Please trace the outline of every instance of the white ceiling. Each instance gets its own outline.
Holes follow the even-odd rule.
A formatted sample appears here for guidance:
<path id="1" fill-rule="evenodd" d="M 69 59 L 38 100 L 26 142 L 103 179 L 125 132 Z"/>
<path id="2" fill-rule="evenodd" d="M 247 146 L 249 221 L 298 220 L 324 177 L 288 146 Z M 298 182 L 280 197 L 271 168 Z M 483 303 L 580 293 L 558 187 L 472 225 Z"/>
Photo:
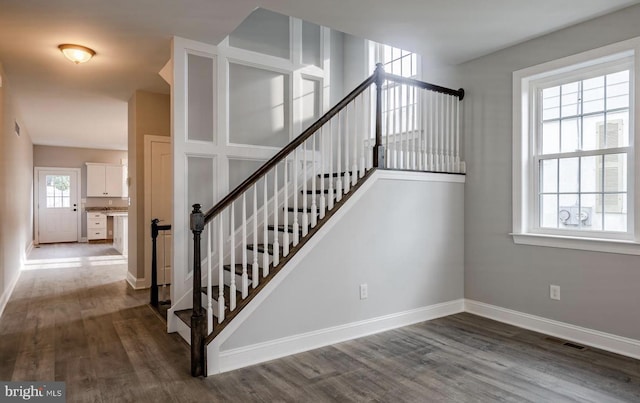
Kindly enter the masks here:
<path id="1" fill-rule="evenodd" d="M 169 87 L 157 74 L 170 57 L 170 38 L 175 35 L 214 44 L 219 43 L 257 6 L 297 17 L 352 34 L 419 52 L 427 59 L 453 64 L 461 63 L 543 34 L 635 4 L 640 0 L 482 0 L 289 0 L 0 0 L 0 58 L 22 117 L 22 125 L 30 134 L 34 143 L 94 148 L 127 149 L 127 101 L 136 89 L 168 93 Z M 77 43 L 93 48 L 98 54 L 88 63 L 76 66 L 64 59 L 56 47 L 62 43 Z"/>

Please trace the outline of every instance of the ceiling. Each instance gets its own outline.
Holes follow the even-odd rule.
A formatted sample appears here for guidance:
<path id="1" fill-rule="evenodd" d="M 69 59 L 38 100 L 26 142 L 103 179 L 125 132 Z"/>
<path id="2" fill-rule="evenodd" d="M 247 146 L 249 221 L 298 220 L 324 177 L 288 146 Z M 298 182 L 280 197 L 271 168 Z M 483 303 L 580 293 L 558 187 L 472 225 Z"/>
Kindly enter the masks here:
<path id="1" fill-rule="evenodd" d="M 538 0 L 534 1 L 484 0 L 480 9 L 476 0 L 221 0 L 0 0 L 0 58 L 22 119 L 21 123 L 36 144 L 113 149 L 127 149 L 127 101 L 136 89 L 168 93 L 170 88 L 157 74 L 170 57 L 170 38 L 175 35 L 213 44 L 220 43 L 255 7 L 263 7 L 356 35 L 418 52 L 428 59 L 450 64 L 458 64 L 567 26 L 635 4 L 640 0 Z M 83 65 L 74 65 L 63 58 L 57 47 L 60 43 L 75 43 L 93 48 L 97 53 L 95 58 Z"/>

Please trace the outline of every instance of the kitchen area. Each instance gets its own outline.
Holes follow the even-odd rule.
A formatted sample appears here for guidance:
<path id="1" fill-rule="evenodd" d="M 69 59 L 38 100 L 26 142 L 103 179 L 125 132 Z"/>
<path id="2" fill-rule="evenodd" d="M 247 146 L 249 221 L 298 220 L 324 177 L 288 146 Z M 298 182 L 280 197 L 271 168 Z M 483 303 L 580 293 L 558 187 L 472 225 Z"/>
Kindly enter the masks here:
<path id="1" fill-rule="evenodd" d="M 128 203 L 127 164 L 111 164 L 86 162 L 86 198 L 82 198 L 85 214 L 84 220 L 86 231 L 86 238 L 88 243 L 112 243 L 115 249 L 124 256 L 128 256 Z"/>

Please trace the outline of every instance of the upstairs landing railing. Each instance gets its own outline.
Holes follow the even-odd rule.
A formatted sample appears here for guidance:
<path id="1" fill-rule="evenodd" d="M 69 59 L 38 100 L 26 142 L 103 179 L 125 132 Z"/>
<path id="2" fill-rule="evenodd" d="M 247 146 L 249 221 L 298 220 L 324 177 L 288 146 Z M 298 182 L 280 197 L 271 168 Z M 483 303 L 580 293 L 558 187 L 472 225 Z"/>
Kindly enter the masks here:
<path id="1" fill-rule="evenodd" d="M 193 261 L 193 307 L 191 319 L 191 370 L 193 376 L 206 375 L 205 348 L 228 319 L 232 318 L 270 278 L 300 247 L 300 243 L 369 172 L 375 168 L 464 173 L 464 164 L 460 158 L 459 104 L 464 96 L 463 89 L 455 90 L 412 79 L 386 74 L 380 63 L 373 74 L 208 211 L 202 213 L 200 204 L 193 205 L 190 222 L 194 240 Z M 204 241 L 204 257 L 200 245 Z"/>

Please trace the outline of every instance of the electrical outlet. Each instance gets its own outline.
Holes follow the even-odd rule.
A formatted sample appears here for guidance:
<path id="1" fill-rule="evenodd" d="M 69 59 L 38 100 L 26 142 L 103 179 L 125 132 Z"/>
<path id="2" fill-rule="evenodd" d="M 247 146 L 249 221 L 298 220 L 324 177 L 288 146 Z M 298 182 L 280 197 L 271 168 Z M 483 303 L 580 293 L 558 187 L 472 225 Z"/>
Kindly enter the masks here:
<path id="1" fill-rule="evenodd" d="M 108 200 L 108 205 L 112 205 L 113 203 L 113 201 L 112 200 Z"/>
<path id="2" fill-rule="evenodd" d="M 367 299 L 368 297 L 368 287 L 366 283 L 360 285 L 360 299 Z"/>
<path id="3" fill-rule="evenodd" d="M 560 286 L 558 285 L 550 285 L 550 299 L 556 300 L 560 300 Z"/>
<path id="4" fill-rule="evenodd" d="M 111 230 L 109 230 L 108 233 L 109 236 L 112 236 L 113 235 L 113 231 Z"/>

